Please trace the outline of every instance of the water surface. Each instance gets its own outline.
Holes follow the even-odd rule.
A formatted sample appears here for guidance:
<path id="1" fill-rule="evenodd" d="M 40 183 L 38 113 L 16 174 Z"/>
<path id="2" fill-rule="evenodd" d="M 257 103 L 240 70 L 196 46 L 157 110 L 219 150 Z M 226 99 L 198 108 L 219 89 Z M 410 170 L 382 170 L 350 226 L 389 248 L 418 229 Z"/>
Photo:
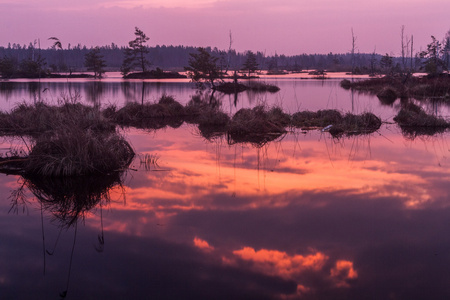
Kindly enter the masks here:
<path id="1" fill-rule="evenodd" d="M 208 141 L 202 137 L 195 126 L 185 124 L 176 129 L 168 127 L 157 131 L 128 129 L 123 132 L 140 155 L 150 154 L 157 158 L 157 164 L 143 165 L 138 157 L 119 183 L 106 184 L 108 195 L 81 214 L 78 220 L 70 224 L 62 218 L 60 207 L 41 200 L 36 195 L 53 193 L 64 183 L 34 184 L 20 177 L 0 175 L 0 224 L 0 293 L 3 299 L 53 299 L 125 299 L 130 298 L 189 299 L 447 299 L 450 295 L 450 259 L 449 155 L 449 134 L 443 133 L 432 136 L 405 137 L 397 125 L 387 123 L 374 134 L 333 139 L 327 132 L 297 130 L 261 147 L 245 144 L 229 145 L 224 137 Z M 287 111 L 333 108 L 346 112 L 372 111 L 388 121 L 396 114 L 400 104 L 385 106 L 372 96 L 352 93 L 339 88 L 339 80 L 319 81 L 315 80 L 273 79 L 282 89 L 278 94 L 245 94 L 236 101 L 233 96 L 220 98 L 225 111 L 232 113 L 242 107 L 250 107 L 260 103 L 280 105 Z M 65 82 L 45 82 L 47 90 L 41 93 L 50 101 L 56 101 L 60 94 L 77 91 L 83 101 L 105 105 L 110 102 L 122 105 L 128 101 L 142 101 L 142 82 Z M 144 101 L 153 101 L 163 94 L 172 95 L 184 105 L 196 92 L 188 82 L 148 82 L 144 88 Z M 34 101 L 36 93 L 27 82 L 16 82 L 18 86 L 1 93 L 2 108 L 8 109 L 21 101 Z M 20 139 L 8 140 L 1 146 L 24 145 Z M 101 92 L 89 99 L 91 87 L 101 85 Z M 445 115 L 445 106 L 423 105 Z M 99 181 L 91 183 L 97 187 L 103 184 Z"/>

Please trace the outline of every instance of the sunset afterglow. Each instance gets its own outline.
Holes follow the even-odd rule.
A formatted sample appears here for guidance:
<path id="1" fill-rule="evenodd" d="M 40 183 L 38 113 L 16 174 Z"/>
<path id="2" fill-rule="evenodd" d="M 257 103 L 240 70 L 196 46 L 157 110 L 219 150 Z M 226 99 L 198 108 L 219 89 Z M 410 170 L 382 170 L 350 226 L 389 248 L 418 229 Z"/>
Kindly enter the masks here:
<path id="1" fill-rule="evenodd" d="M 339 2 L 327 0 L 313 1 L 260 1 L 212 0 L 180 1 L 176 0 L 160 1 L 128 0 L 124 1 L 79 1 L 70 3 L 52 0 L 40 1 L 24 0 L 20 1 L 0 1 L 0 24 L 3 29 L 1 36 L 1 44 L 13 43 L 28 44 L 39 38 L 45 48 L 49 46 L 48 37 L 55 36 L 59 37 L 66 48 L 68 44 L 75 45 L 100 46 L 112 44 L 125 45 L 129 41 L 135 25 L 144 30 L 150 38 L 150 45 L 176 45 L 209 46 L 227 50 L 229 43 L 229 32 L 233 34 L 233 47 L 238 51 L 252 50 L 266 52 L 269 56 L 276 53 L 289 55 L 307 53 L 348 53 L 351 48 L 351 31 L 352 27 L 357 37 L 358 52 L 367 53 L 374 51 L 399 55 L 400 51 L 400 27 L 405 26 L 407 36 L 414 35 L 415 50 L 425 49 L 431 35 L 442 38 L 448 29 L 448 18 L 446 13 L 450 8 L 450 3 L 445 0 L 419 1 L 389 1 L 385 0 L 373 2 L 348 0 Z"/>

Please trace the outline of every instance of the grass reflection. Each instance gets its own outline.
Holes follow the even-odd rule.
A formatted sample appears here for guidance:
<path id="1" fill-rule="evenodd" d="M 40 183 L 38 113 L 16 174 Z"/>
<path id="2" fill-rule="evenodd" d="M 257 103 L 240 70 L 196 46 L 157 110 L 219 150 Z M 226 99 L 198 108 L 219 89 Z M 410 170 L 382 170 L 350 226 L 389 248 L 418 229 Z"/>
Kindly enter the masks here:
<path id="1" fill-rule="evenodd" d="M 98 176 L 57 177 L 43 177 L 37 176 L 21 178 L 22 182 L 18 189 L 11 191 L 12 210 L 18 211 L 20 205 L 24 205 L 27 200 L 25 194 L 24 187 L 28 188 L 38 201 L 43 205 L 43 209 L 50 212 L 58 223 L 63 227 L 70 227 L 77 223 L 78 219 L 83 219 L 89 211 L 104 201 L 108 202 L 110 199 L 110 190 L 117 186 L 122 187 L 123 173 L 115 173 L 110 175 Z"/>

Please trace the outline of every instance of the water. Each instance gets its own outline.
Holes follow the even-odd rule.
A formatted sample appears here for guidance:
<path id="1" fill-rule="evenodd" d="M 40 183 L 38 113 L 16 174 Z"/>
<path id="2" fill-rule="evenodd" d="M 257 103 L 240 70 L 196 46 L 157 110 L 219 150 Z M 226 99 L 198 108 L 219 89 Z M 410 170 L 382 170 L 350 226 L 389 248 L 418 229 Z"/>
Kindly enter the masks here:
<path id="1" fill-rule="evenodd" d="M 404 136 L 396 124 L 384 124 L 379 132 L 366 136 L 347 137 L 337 140 L 319 131 L 293 132 L 260 148 L 245 144 L 228 145 L 224 138 L 206 141 L 192 124 L 149 132 L 133 129 L 124 132 L 138 153 L 156 157 L 156 164 L 143 165 L 138 157 L 120 183 L 104 183 L 108 194 L 84 212 L 83 217 L 70 226 L 62 220 L 59 205 L 37 200 L 43 193 L 54 194 L 66 183 L 56 182 L 46 184 L 31 182 L 15 176 L 1 175 L 0 224 L 0 294 L 2 299 L 56 299 L 64 296 L 68 299 L 348 299 L 446 299 L 450 296 L 449 279 L 450 248 L 449 189 L 449 137 L 447 133 L 413 138 Z M 371 111 L 389 121 L 396 113 L 399 105 L 384 106 L 373 96 L 353 94 L 340 88 L 337 80 L 326 81 L 273 79 L 281 88 L 280 93 L 270 95 L 245 95 L 234 104 L 234 98 L 222 97 L 226 112 L 262 103 L 282 105 L 285 110 L 335 108 L 347 112 Z M 184 104 L 195 91 L 187 82 L 149 82 L 145 89 L 144 101 L 152 101 L 165 92 Z M 128 101 L 141 101 L 141 81 L 132 82 L 136 97 L 126 98 L 122 82 L 102 82 L 104 92 L 94 100 L 102 105 L 115 100 L 118 106 Z M 21 101 L 35 101 L 24 82 L 7 97 L 1 93 L 3 109 Z M 49 82 L 47 87 L 55 96 L 46 99 L 54 102 L 58 94 L 66 92 L 67 82 Z M 89 81 L 72 83 L 71 91 L 77 90 L 82 100 L 88 102 Z M 5 141 L 2 147 L 21 143 L 21 139 Z M 90 186 L 83 182 L 78 188 L 81 195 Z M 444 114 L 447 108 L 439 106 L 434 109 Z M 91 184 L 97 187 L 104 181 L 96 181 Z"/>

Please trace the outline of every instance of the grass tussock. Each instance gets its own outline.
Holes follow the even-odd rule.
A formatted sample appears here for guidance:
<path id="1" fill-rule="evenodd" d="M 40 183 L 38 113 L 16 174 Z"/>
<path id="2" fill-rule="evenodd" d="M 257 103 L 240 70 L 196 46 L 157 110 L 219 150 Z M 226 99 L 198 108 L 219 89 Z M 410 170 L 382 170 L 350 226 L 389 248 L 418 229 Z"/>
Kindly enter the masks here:
<path id="1" fill-rule="evenodd" d="M 446 128 L 450 127 L 450 123 L 444 119 L 433 115 L 428 114 L 419 106 L 410 102 L 402 106 L 402 107 L 398 114 L 394 117 L 394 121 L 398 123 L 401 127 L 435 127 Z"/>
<path id="2" fill-rule="evenodd" d="M 336 110 L 320 110 L 316 112 L 306 111 L 302 111 L 292 114 L 292 126 L 305 129 L 310 128 L 320 128 L 325 127 L 329 125 L 335 125 L 341 123 L 343 118 L 340 112 Z"/>
<path id="3" fill-rule="evenodd" d="M 128 167 L 132 160 L 135 154 L 133 149 L 123 137 L 117 134 L 100 134 L 90 130 L 84 130 L 77 127 L 64 126 L 57 131 L 39 137 L 30 152 L 24 170 L 27 174 L 49 177 L 76 176 L 95 174 L 107 174 L 120 171 Z"/>
<path id="4" fill-rule="evenodd" d="M 263 106 L 258 106 L 252 109 L 240 109 L 232 118 L 229 126 L 228 135 L 227 134 L 229 144 L 233 144 L 243 142 L 249 142 L 257 146 L 262 146 L 268 142 L 276 139 L 286 133 L 284 121 L 277 118 L 278 114 L 273 112 L 271 113 L 266 110 Z"/>
<path id="5" fill-rule="evenodd" d="M 341 86 L 348 89 L 352 89 L 360 91 L 367 92 L 377 95 L 384 94 L 388 88 L 392 98 L 395 92 L 396 97 L 407 98 L 425 99 L 428 98 L 437 98 L 446 100 L 450 100 L 450 77 L 447 73 L 440 76 L 434 76 L 414 77 L 409 75 L 397 76 L 385 76 L 381 78 L 375 78 L 351 82 L 348 80 L 341 81 Z"/>
<path id="6" fill-rule="evenodd" d="M 215 88 L 216 90 L 226 94 L 233 94 L 240 93 L 249 89 L 248 86 L 245 85 L 240 83 L 229 82 L 225 82 L 219 85 Z"/>
<path id="7" fill-rule="evenodd" d="M 69 103 L 67 102 L 60 106 L 51 106 L 41 102 L 34 104 L 28 104 L 22 103 L 15 107 L 9 114 L 0 113 L 0 132 L 7 135 L 28 135 L 35 136 L 50 131 L 58 129 L 63 124 L 69 126 L 74 126 L 86 130 L 90 130 L 98 132 L 111 132 L 115 130 L 115 125 L 107 119 L 103 117 L 100 111 L 96 108 L 83 105 L 79 103 Z"/>
<path id="8" fill-rule="evenodd" d="M 391 104 L 395 102 L 395 101 L 398 97 L 396 90 L 391 87 L 385 87 L 376 95 L 383 104 Z"/>
<path id="9" fill-rule="evenodd" d="M 381 127 L 382 122 L 380 118 L 376 116 L 372 113 L 367 112 L 359 115 L 348 113 L 343 117 L 342 122 L 341 122 L 332 126 L 329 130 L 330 134 L 334 136 L 339 136 L 343 134 L 350 135 L 371 133 L 377 130 Z"/>
<path id="10" fill-rule="evenodd" d="M 279 91 L 280 89 L 278 86 L 258 81 L 251 81 L 246 84 L 230 82 L 225 82 L 215 87 L 215 90 L 219 91 L 226 94 L 234 94 L 249 90 L 254 92 L 258 92 L 262 93 L 264 92 L 275 93 Z"/>
<path id="11" fill-rule="evenodd" d="M 268 84 L 264 82 L 261 82 L 253 81 L 248 84 L 249 89 L 256 92 L 266 92 L 275 93 L 279 91 L 281 89 L 277 86 L 272 84 Z"/>
<path id="12" fill-rule="evenodd" d="M 380 118 L 371 113 L 367 112 L 359 115 L 348 113 L 343 116 L 338 110 L 320 110 L 316 112 L 306 111 L 295 113 L 292 117 L 292 125 L 303 129 L 320 128 L 326 128 L 333 136 L 337 137 L 345 134 L 349 135 L 370 133 L 379 129 L 382 123 Z"/>
<path id="13" fill-rule="evenodd" d="M 170 96 L 162 96 L 158 103 L 149 103 L 143 104 L 133 103 L 129 103 L 120 109 L 116 111 L 114 107 L 108 107 L 104 114 L 114 120 L 118 124 L 124 126 L 130 126 L 145 129 L 160 129 L 169 126 L 176 128 L 182 124 L 184 116 L 185 116 L 184 107 Z"/>
<path id="14" fill-rule="evenodd" d="M 209 98 L 200 94 L 198 94 L 193 96 L 185 107 L 185 114 L 186 112 L 185 121 L 188 123 L 198 125 L 198 128 L 201 135 L 208 140 L 210 140 L 223 135 L 227 132 L 230 118 L 227 114 L 222 111 L 220 103 L 214 98 Z"/>
<path id="15" fill-rule="evenodd" d="M 419 136 L 431 136 L 436 134 L 445 132 L 450 126 L 450 123 L 445 119 L 428 114 L 419 106 L 412 103 L 406 103 L 401 109 L 398 114 L 394 117 L 394 121 L 397 122 L 400 127 L 405 138 L 412 140 Z"/>

